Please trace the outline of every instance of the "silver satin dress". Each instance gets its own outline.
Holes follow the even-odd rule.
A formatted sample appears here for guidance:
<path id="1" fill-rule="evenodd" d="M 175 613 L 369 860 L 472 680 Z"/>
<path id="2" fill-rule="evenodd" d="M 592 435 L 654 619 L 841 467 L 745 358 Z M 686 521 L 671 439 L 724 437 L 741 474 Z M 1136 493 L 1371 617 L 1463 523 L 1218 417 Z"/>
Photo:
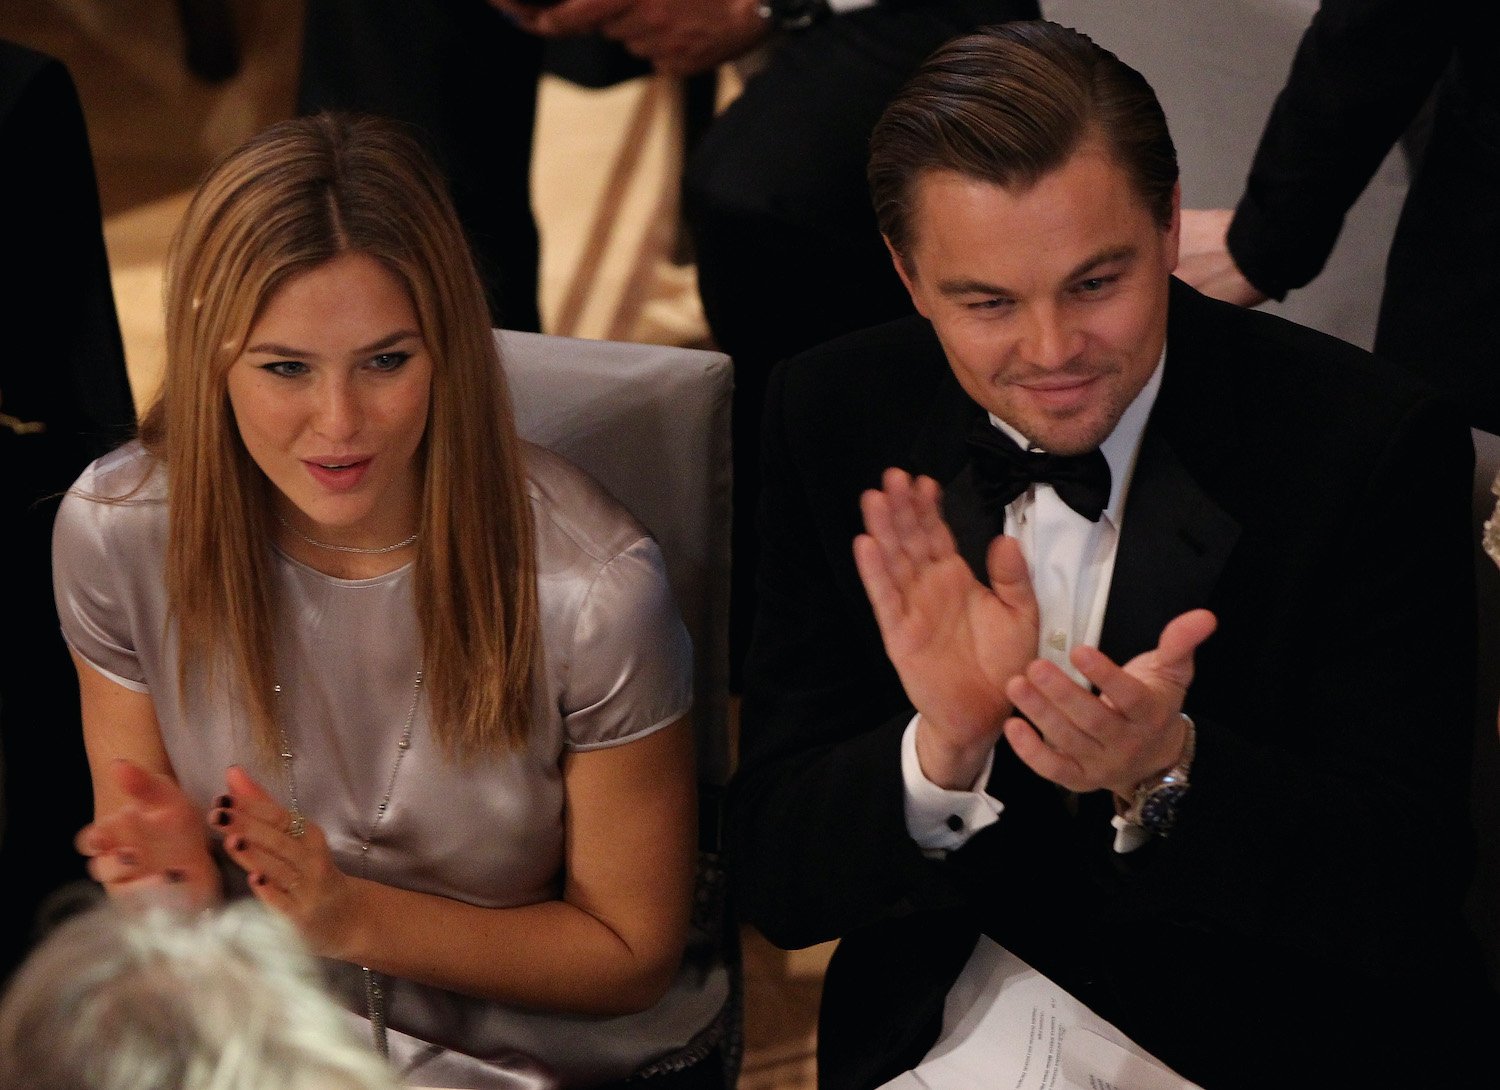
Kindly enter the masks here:
<path id="1" fill-rule="evenodd" d="M 580 471 L 548 451 L 527 447 L 527 471 L 537 531 L 538 586 L 544 659 L 526 748 L 460 767 L 445 761 L 429 734 L 426 697 L 418 701 L 410 748 L 390 781 L 419 663 L 420 637 L 413 601 L 411 564 L 374 579 L 337 580 L 277 552 L 278 650 L 279 702 L 294 760 L 298 799 L 306 816 L 324 829 L 341 870 L 381 882 L 488 907 L 525 905 L 558 897 L 563 854 L 563 754 L 630 743 L 680 718 L 691 703 L 691 647 L 672 600 L 658 546 L 622 507 Z M 205 811 L 224 788 L 225 768 L 240 763 L 271 790 L 286 793 L 284 769 L 254 746 L 240 705 L 221 681 L 178 689 L 177 643 L 167 617 L 162 568 L 167 532 L 165 475 L 134 442 L 90 465 L 62 504 L 54 532 L 54 583 L 61 628 L 71 647 L 100 672 L 133 691 L 151 693 L 177 781 Z M 392 1060 L 417 1084 L 482 1089 L 589 1084 L 623 1077 L 650 1063 L 690 1054 L 725 1002 L 728 979 L 705 949 L 693 947 L 668 995 L 649 1011 L 617 1018 L 522 1010 L 403 980 L 385 979 Z M 365 1011 L 364 977 L 357 967 L 330 962 L 332 986 L 353 1013 Z M 366 853 L 360 850 L 389 784 L 391 800 Z M 88 498 L 124 495 L 148 473 L 151 479 L 125 503 Z"/>

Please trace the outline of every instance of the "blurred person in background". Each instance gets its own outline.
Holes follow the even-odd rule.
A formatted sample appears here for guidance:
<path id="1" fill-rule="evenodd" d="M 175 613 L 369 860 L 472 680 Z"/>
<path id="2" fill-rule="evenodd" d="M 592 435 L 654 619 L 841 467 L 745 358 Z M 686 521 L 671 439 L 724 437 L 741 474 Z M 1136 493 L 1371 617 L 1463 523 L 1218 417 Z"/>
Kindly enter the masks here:
<path id="1" fill-rule="evenodd" d="M 0 1088 L 39 1090 L 396 1090 L 398 1081 L 321 986 L 317 969 L 288 922 L 249 901 L 216 912 L 186 913 L 161 905 L 131 912 L 107 902 L 67 920 L 32 952 L 0 1004 Z"/>
<path id="2" fill-rule="evenodd" d="M 9 640 L 0 661 L 0 884 L 5 890 L 7 918 L 18 923 L 0 930 L 0 983 L 14 970 L 50 919 L 64 911 L 70 887 L 86 883 L 83 867 L 71 845 L 72 834 L 89 813 L 88 775 L 76 710 L 76 679 L 55 620 L 49 577 L 52 525 L 61 495 L 89 461 L 123 441 L 134 427 L 135 417 L 105 249 L 94 165 L 82 110 L 69 70 L 53 57 L 0 39 L 0 161 L 16 167 L 0 171 L 0 236 L 12 275 L 0 300 L 0 319 L 7 330 L 9 350 L 0 357 L 0 519 L 8 561 L 8 579 L 0 607 Z"/>
<path id="3" fill-rule="evenodd" d="M 1413 371 L 1463 405 L 1472 426 L 1500 434 L 1500 311 L 1493 302 L 1496 277 L 1492 254 L 1500 223 L 1500 45 L 1480 24 L 1482 6 L 1457 0 L 1323 0 L 1298 47 L 1286 84 L 1272 107 L 1237 209 L 1184 210 L 1181 277 L 1207 294 L 1245 306 L 1283 297 L 1318 277 L 1342 229 L 1345 216 L 1391 149 L 1401 140 L 1413 161 L 1411 182 L 1391 241 L 1373 351 Z"/>

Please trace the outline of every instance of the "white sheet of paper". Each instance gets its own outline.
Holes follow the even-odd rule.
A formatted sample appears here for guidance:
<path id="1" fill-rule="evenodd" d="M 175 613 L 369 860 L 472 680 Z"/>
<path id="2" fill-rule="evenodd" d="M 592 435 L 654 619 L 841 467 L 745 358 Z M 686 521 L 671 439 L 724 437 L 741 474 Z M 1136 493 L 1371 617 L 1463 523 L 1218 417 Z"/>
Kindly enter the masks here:
<path id="1" fill-rule="evenodd" d="M 1154 1058 L 1054 982 L 993 941 L 982 935 L 972 956 L 947 996 L 940 1038 L 920 1064 L 887 1083 L 881 1090 L 969 1090 L 982 1086 L 990 1090 L 1199 1090 Z"/>

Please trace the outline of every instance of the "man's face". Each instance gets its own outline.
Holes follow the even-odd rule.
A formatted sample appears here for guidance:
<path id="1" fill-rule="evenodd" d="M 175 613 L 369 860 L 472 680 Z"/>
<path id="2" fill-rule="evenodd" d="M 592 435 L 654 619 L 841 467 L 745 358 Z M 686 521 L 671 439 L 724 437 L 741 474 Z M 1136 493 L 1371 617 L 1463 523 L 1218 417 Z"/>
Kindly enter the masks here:
<path id="1" fill-rule="evenodd" d="M 960 384 L 975 401 L 1044 449 L 1067 455 L 1097 448 L 1153 373 L 1165 341 L 1169 277 L 1178 259 L 1177 197 L 1170 228 L 1159 226 L 1123 171 L 1100 144 L 1085 142 L 1065 164 L 1025 190 L 1005 188 L 947 171 L 931 171 L 916 180 L 912 210 L 913 242 L 907 259 L 894 259 L 918 311 L 931 322 Z"/>

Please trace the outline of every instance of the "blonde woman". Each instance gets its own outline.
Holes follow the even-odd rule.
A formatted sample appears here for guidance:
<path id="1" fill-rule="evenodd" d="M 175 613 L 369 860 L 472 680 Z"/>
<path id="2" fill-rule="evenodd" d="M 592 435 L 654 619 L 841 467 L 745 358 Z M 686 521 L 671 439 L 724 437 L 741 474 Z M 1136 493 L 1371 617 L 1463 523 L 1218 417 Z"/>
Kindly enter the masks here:
<path id="1" fill-rule="evenodd" d="M 654 542 L 612 499 L 566 462 L 517 440 L 481 288 L 439 174 L 411 139 L 388 122 L 323 115 L 276 125 L 212 167 L 190 206 L 168 259 L 168 374 L 136 442 L 93 464 L 64 502 L 54 537 L 57 606 L 79 673 L 97 817 L 77 838 L 95 878 L 114 894 L 172 884 L 194 903 L 211 903 L 240 887 L 291 919 L 314 952 L 333 961 L 335 987 L 414 1082 L 459 1087 L 599 1085 L 632 1076 L 707 1086 L 722 1078 L 711 1027 L 725 994 L 722 979 L 683 962 L 693 882 L 695 807 L 689 722 L 690 652 Z"/>

